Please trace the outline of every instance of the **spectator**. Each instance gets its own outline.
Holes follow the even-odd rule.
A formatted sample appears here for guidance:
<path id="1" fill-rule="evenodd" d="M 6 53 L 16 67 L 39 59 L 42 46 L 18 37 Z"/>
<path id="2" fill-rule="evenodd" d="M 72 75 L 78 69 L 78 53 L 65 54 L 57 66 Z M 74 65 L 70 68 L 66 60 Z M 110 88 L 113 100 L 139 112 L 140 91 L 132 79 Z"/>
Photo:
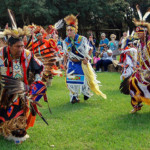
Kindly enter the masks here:
<path id="1" fill-rule="evenodd" d="M 126 44 L 127 34 L 127 32 L 123 32 L 123 36 L 121 38 L 119 42 L 119 45 L 121 45 L 121 49 L 125 49 L 124 48 Z"/>
<path id="2" fill-rule="evenodd" d="M 92 48 L 93 46 L 93 53 L 92 51 L 93 56 L 95 56 L 96 50 L 95 45 L 96 41 L 97 40 L 93 39 L 93 35 L 90 35 L 89 38 L 89 42 L 91 43 L 89 43 Z"/>
<path id="3" fill-rule="evenodd" d="M 95 52 L 95 56 L 93 58 L 93 68 L 96 68 L 96 65 L 99 60 L 100 60 L 99 53 L 100 52 Z"/>
<path id="4" fill-rule="evenodd" d="M 118 41 L 116 41 L 116 35 L 115 34 L 111 34 L 110 37 L 111 40 L 108 44 L 109 49 L 111 49 L 113 53 L 113 56 L 112 56 L 114 60 L 116 60 L 116 56 L 121 54 L 120 53 L 118 50 Z"/>
<path id="5" fill-rule="evenodd" d="M 102 54 L 101 53 L 102 57 L 97 63 L 96 68 L 96 72 L 100 70 L 99 69 L 103 66 L 104 67 L 104 71 L 107 72 L 107 68 L 109 64 L 112 64 L 112 59 L 113 61 L 112 56 L 112 50 L 110 49 L 106 51 L 105 50 Z"/>
<path id="6" fill-rule="evenodd" d="M 106 35 L 107 34 L 103 33 L 101 35 L 102 40 L 100 40 L 99 47 L 100 52 L 102 52 L 104 48 L 104 47 L 108 46 L 109 41 L 106 37 Z"/>

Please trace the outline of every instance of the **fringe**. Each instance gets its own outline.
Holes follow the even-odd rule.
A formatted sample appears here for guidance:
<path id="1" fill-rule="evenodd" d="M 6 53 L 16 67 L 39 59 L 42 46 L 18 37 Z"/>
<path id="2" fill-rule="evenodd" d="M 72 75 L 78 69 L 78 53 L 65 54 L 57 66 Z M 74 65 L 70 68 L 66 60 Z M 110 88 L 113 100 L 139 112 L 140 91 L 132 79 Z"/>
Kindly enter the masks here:
<path id="1" fill-rule="evenodd" d="M 88 85 L 92 91 L 98 95 L 102 96 L 105 100 L 107 97 L 105 94 L 100 91 L 98 83 L 101 83 L 96 79 L 96 75 L 95 72 L 92 67 L 90 63 L 88 61 L 87 65 L 84 65 L 82 61 L 82 68 L 87 81 Z"/>

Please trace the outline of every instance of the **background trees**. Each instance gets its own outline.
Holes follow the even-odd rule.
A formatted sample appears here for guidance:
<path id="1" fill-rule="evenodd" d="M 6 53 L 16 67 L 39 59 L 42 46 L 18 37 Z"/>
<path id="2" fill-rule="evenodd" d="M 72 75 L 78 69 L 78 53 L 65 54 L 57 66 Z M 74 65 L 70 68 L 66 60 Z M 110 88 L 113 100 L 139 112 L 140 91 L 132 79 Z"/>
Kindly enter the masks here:
<path id="1" fill-rule="evenodd" d="M 91 30 L 95 32 L 95 37 L 99 37 L 100 32 L 107 29 L 119 29 L 118 31 L 121 32 L 125 30 L 127 30 L 128 26 L 133 30 L 134 26 L 132 22 L 132 18 L 135 16 L 137 17 L 136 9 L 135 8 L 136 4 L 140 4 L 141 11 L 144 13 L 150 5 L 150 4 L 149 0 L 107 0 L 103 1 L 99 0 L 37 0 L 39 1 L 31 0 L 0 0 L 1 4 L 3 5 L 0 10 L 0 27 L 3 28 L 8 21 L 10 25 L 10 23 L 9 18 L 7 12 L 7 8 L 11 9 L 14 12 L 18 26 L 21 26 L 33 23 L 44 26 L 46 26 L 50 24 L 53 24 L 67 15 L 71 13 L 75 15 L 79 14 L 78 18 L 79 22 L 79 30 L 82 34 L 86 34 L 88 30 Z M 63 30 L 62 33 L 63 35 Z"/>

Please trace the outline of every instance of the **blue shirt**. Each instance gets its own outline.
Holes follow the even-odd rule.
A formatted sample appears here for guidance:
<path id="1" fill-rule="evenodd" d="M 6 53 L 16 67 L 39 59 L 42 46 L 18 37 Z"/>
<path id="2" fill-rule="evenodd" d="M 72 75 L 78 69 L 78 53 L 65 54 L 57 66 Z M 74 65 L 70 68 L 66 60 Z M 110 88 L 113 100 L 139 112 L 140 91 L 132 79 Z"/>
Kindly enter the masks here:
<path id="1" fill-rule="evenodd" d="M 109 46 L 109 50 L 110 49 L 113 51 L 118 49 L 118 41 L 114 41 L 115 43 L 114 45 L 114 43 L 110 41 L 108 45 Z"/>
<path id="2" fill-rule="evenodd" d="M 100 46 L 102 44 L 104 44 L 108 45 L 109 41 L 106 37 L 104 40 L 100 40 L 100 44 L 99 42 Z M 101 53 L 102 52 L 104 48 L 103 46 L 101 47 L 100 48 Z"/>

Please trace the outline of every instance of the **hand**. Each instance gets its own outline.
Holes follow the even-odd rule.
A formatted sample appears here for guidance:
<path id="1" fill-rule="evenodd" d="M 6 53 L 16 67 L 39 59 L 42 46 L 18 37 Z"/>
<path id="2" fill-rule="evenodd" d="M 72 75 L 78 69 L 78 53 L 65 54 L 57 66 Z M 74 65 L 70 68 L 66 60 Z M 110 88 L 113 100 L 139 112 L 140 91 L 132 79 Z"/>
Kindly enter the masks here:
<path id="1" fill-rule="evenodd" d="M 83 63 L 85 66 L 88 62 L 88 59 L 86 57 L 83 61 Z"/>

